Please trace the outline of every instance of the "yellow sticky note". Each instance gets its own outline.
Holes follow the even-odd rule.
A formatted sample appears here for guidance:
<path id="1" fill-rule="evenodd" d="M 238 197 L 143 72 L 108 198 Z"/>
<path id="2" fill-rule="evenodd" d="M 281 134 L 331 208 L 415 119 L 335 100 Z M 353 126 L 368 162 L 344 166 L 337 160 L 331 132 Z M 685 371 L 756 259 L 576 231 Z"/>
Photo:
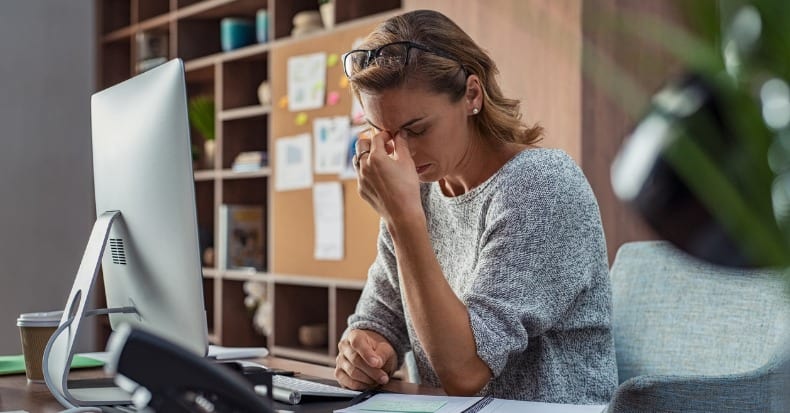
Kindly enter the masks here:
<path id="1" fill-rule="evenodd" d="M 336 66 L 339 60 L 339 56 L 335 53 L 331 53 L 333 54 L 329 54 L 327 58 L 327 66 L 330 67 Z"/>
<path id="2" fill-rule="evenodd" d="M 288 97 L 286 96 L 282 96 L 278 101 L 278 106 L 283 109 L 287 107 L 288 105 Z"/>
<path id="3" fill-rule="evenodd" d="M 348 78 L 344 75 L 342 75 L 338 83 L 339 87 L 344 89 L 349 87 L 349 82 Z"/>
<path id="4" fill-rule="evenodd" d="M 297 126 L 302 126 L 306 124 L 308 120 L 308 116 L 305 112 L 301 112 L 296 115 L 294 121 Z"/>

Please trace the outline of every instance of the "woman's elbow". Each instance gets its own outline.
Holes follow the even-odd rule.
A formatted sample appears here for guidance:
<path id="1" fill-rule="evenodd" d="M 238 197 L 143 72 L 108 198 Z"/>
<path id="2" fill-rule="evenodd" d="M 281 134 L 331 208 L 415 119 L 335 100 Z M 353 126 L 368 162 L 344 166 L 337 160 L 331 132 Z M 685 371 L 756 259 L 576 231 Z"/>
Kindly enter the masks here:
<path id="1" fill-rule="evenodd" d="M 453 374 L 446 378 L 442 383 L 444 390 L 449 396 L 473 396 L 479 393 L 491 379 L 492 375 L 487 366 L 481 368 L 475 368 L 471 371 L 464 371 Z"/>

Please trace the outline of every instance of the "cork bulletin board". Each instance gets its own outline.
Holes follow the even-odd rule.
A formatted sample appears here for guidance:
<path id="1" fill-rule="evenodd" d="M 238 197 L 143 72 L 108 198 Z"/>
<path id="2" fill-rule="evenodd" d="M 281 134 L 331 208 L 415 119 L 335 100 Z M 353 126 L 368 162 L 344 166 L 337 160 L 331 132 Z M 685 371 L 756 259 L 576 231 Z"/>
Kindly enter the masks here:
<path id="1" fill-rule="evenodd" d="M 355 39 L 366 36 L 383 18 L 360 20 L 345 27 L 339 27 L 330 32 L 318 34 L 279 45 L 271 51 L 272 94 L 273 102 L 271 131 L 273 139 L 270 153 L 274 166 L 277 162 L 275 149 L 277 139 L 305 133 L 312 135 L 314 119 L 323 117 L 350 116 L 352 97 L 350 88 L 343 86 L 342 54 L 350 49 Z M 314 183 L 331 181 L 342 182 L 344 206 L 344 257 L 338 261 L 314 259 L 314 217 L 312 188 L 296 190 L 272 192 L 272 272 L 279 274 L 290 274 L 364 280 L 376 254 L 376 240 L 378 233 L 379 215 L 358 196 L 356 180 L 342 180 L 336 175 L 319 175 L 313 174 Z M 324 52 L 339 58 L 337 63 L 326 67 L 326 97 L 332 92 L 338 92 L 340 99 L 335 105 L 325 105 L 318 109 L 302 111 L 307 115 L 307 121 L 300 126 L 295 120 L 300 112 L 290 112 L 287 106 L 282 107 L 279 103 L 282 97 L 287 96 L 287 62 L 289 57 Z"/>

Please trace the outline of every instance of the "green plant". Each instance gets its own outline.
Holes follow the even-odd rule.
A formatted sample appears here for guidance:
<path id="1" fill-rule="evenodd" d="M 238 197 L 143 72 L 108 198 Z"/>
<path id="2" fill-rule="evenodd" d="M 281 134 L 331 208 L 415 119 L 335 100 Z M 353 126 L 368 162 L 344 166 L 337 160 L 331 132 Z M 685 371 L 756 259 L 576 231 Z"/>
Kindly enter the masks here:
<path id="1" fill-rule="evenodd" d="M 206 140 L 215 140 L 215 106 L 213 97 L 209 96 L 198 96 L 189 100 L 188 107 L 189 122 L 194 129 Z"/>
<path id="2" fill-rule="evenodd" d="M 644 13 L 628 12 L 625 18 L 602 18 L 604 24 L 623 34 L 656 43 L 684 65 L 687 76 L 654 95 L 648 108 L 635 102 L 650 102 L 649 95 L 635 79 L 592 45 L 585 43 L 585 57 L 599 70 L 589 71 L 596 83 L 609 91 L 612 96 L 622 97 L 621 105 L 633 118 L 641 118 L 633 137 L 649 122 L 652 129 L 641 140 L 661 140 L 661 145 L 653 145 L 660 153 L 659 157 L 667 164 L 706 210 L 723 228 L 751 265 L 790 268 L 790 85 L 790 14 L 790 2 L 783 0 L 734 0 L 677 2 L 686 16 L 684 24 Z"/>

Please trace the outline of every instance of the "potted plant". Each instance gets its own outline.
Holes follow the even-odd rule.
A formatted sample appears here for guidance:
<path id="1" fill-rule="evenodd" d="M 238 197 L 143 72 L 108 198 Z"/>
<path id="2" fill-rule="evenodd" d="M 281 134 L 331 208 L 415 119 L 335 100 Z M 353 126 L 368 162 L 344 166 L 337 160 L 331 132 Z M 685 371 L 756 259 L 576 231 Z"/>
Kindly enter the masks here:
<path id="1" fill-rule="evenodd" d="M 199 133 L 204 138 L 203 151 L 203 160 L 206 168 L 213 168 L 215 155 L 215 106 L 213 97 L 209 96 L 198 96 L 189 100 L 188 107 L 188 114 L 191 127 Z M 193 153 L 196 152 L 193 145 Z"/>

